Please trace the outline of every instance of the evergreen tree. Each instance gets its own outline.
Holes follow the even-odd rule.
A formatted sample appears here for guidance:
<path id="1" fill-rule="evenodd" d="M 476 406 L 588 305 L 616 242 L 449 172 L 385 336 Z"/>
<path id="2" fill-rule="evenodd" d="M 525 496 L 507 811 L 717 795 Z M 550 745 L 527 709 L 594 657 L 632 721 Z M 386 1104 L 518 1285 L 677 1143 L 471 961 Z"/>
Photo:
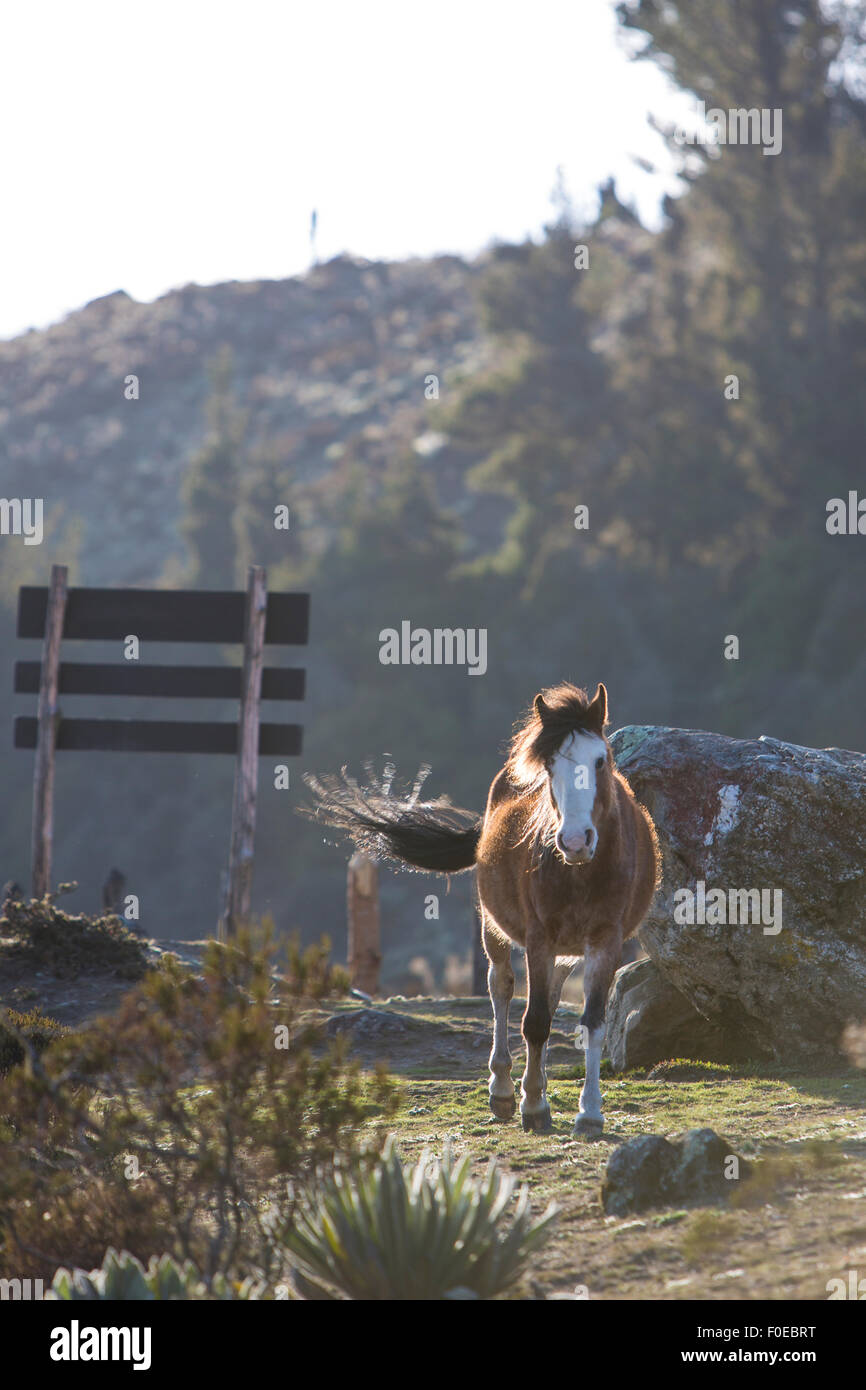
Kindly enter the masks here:
<path id="1" fill-rule="evenodd" d="M 184 583 L 194 588 L 231 589 L 239 582 L 236 516 L 240 498 L 244 439 L 247 416 L 236 404 L 232 385 L 233 363 L 231 350 L 225 346 L 208 365 L 211 394 L 206 406 L 207 436 L 201 448 L 190 461 L 182 483 L 181 492 L 184 514 L 180 529 L 190 557 Z"/>
<path id="2" fill-rule="evenodd" d="M 471 487 L 509 498 L 513 508 L 501 547 L 479 569 L 521 577 L 520 589 L 526 598 L 537 592 L 549 557 L 573 545 L 575 506 L 595 504 L 603 517 L 603 485 L 615 451 L 615 414 L 605 361 L 589 342 L 594 324 L 582 306 L 582 283 L 588 271 L 576 268 L 575 246 L 586 241 L 566 209 L 539 244 L 497 248 L 479 289 L 481 310 L 486 329 L 502 342 L 505 365 L 468 386 L 444 419 L 456 447 L 478 461 L 467 476 Z"/>
<path id="3" fill-rule="evenodd" d="M 757 145 L 685 146 L 687 194 L 668 206 L 670 225 L 655 244 L 653 301 L 642 332 L 631 335 L 631 422 L 644 421 L 629 447 L 646 482 L 637 497 L 663 503 L 645 507 L 645 532 L 658 553 L 704 574 L 679 587 L 727 609 L 752 658 L 733 667 L 718 692 L 729 717 L 749 707 L 773 709 L 775 731 L 795 737 L 804 706 L 811 709 L 812 738 L 856 738 L 856 715 L 840 727 L 840 693 L 821 679 L 828 664 L 862 706 L 866 685 L 851 634 L 862 623 L 866 554 L 825 533 L 827 499 L 846 495 L 862 475 L 861 443 L 866 425 L 866 399 L 858 386 L 866 366 L 866 267 L 862 234 L 866 180 L 862 36 L 866 6 L 748 0 L 722 7 L 700 0 L 684 16 L 671 5 L 645 0 L 619 9 L 620 22 L 647 35 L 642 56 L 663 62 L 672 79 L 711 108 L 782 111 L 781 153 L 767 157 Z M 723 403 L 722 382 L 732 372 L 739 377 L 740 401 Z M 680 609 L 699 625 L 701 608 Z"/>

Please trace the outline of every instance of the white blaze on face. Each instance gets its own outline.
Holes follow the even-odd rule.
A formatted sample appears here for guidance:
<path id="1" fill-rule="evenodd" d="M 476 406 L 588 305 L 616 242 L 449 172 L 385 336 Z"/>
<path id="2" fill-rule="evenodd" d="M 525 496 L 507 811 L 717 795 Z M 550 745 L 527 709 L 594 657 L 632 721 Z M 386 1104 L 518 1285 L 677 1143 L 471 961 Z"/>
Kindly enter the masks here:
<path id="1" fill-rule="evenodd" d="M 559 823 L 556 836 L 557 846 L 569 862 L 582 862 L 592 858 L 596 848 L 598 837 L 592 814 L 596 793 L 599 759 L 606 759 L 606 745 L 601 737 L 593 734 L 573 733 L 567 737 L 552 760 L 550 777 L 552 794 L 559 813 Z"/>

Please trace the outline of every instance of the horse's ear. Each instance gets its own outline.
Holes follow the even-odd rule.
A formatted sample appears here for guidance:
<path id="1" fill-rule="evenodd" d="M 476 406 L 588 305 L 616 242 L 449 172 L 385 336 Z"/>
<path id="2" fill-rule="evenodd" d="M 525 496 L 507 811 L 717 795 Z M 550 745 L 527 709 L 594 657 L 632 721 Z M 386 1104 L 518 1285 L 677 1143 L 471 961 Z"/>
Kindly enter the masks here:
<path id="1" fill-rule="evenodd" d="M 535 698 L 534 703 L 534 710 L 543 725 L 550 718 L 550 710 L 545 702 L 542 694 L 538 693 Z"/>
<path id="2" fill-rule="evenodd" d="M 608 700 L 606 688 L 603 684 L 599 683 L 594 697 L 588 708 L 587 715 L 587 723 L 601 734 L 608 719 Z"/>

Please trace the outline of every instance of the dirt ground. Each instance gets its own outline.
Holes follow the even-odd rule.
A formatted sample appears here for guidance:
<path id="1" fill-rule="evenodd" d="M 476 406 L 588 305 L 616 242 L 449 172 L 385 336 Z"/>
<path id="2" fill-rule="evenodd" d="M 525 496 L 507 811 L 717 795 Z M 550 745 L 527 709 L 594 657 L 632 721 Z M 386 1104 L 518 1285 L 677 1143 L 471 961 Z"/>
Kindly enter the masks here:
<path id="1" fill-rule="evenodd" d="M 602 1079 L 606 1119 L 605 1135 L 595 1142 L 572 1138 L 582 1074 L 582 1055 L 572 1045 L 581 1005 L 564 1002 L 556 1014 L 548 1055 L 553 1131 L 547 1135 L 524 1134 L 518 1120 L 497 1122 L 487 1108 L 487 1061 L 491 1038 L 491 1008 L 486 998 L 394 998 L 369 1005 L 352 999 L 311 1014 L 323 1037 L 346 1035 L 350 1052 L 366 1069 L 383 1060 L 401 1084 L 401 1107 L 391 1126 L 405 1159 L 415 1159 L 426 1146 L 438 1154 L 447 1140 L 455 1154 L 472 1153 L 481 1171 L 492 1154 L 528 1189 L 538 1214 L 553 1200 L 561 1210 L 553 1234 L 514 1298 L 577 1294 L 595 1299 L 668 1300 L 793 1299 L 826 1300 L 828 1280 L 866 1277 L 866 1071 L 842 1067 L 832 1074 L 681 1063 Z M 729 1200 L 716 1205 L 660 1209 L 625 1218 L 606 1217 L 599 1198 L 606 1161 L 616 1145 L 646 1132 L 670 1137 L 704 1125 L 725 1137 L 734 1152 L 753 1162 L 753 1176 L 732 1181 Z M 68 981 L 11 968 L 7 960 L 0 983 L 0 1002 L 22 1010 L 38 1002 L 46 1014 L 72 1026 L 113 1010 L 129 982 L 95 974 Z M 151 955 L 171 949 L 195 969 L 205 942 L 152 942 Z M 516 997 L 512 1007 L 511 1046 L 517 1083 L 524 1059 L 519 1030 L 523 1001 Z"/>
<path id="2" fill-rule="evenodd" d="M 43 1014 L 69 1027 L 75 1027 L 96 1016 L 113 1012 L 124 994 L 130 989 L 130 982 L 110 972 L 92 970 L 71 979 L 58 978 L 49 971 L 34 971 L 30 963 L 1 955 L 0 960 L 0 1004 L 24 1013 L 38 1004 Z M 159 941 L 147 943 L 149 953 L 155 964 L 160 955 L 170 951 L 193 969 L 199 964 L 206 942 Z M 0 952 L 6 940 L 0 937 Z"/>

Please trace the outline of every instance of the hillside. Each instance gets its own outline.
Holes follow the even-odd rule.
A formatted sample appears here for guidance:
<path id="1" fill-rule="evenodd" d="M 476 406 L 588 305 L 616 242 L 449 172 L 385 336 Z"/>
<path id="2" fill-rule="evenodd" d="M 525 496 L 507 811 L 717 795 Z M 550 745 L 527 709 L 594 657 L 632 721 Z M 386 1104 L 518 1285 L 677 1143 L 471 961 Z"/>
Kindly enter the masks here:
<path id="1" fill-rule="evenodd" d="M 86 584 L 158 584 L 169 556 L 179 556 L 180 483 L 186 463 L 204 439 L 209 362 L 225 344 L 231 347 L 236 398 L 250 411 L 246 445 L 250 452 L 267 440 L 299 482 L 321 478 L 353 439 L 363 438 L 367 455 L 383 460 L 424 430 L 424 378 L 432 372 L 442 381 L 457 373 L 477 371 L 491 355 L 480 334 L 471 285 L 479 270 L 456 257 L 385 264 L 341 257 L 288 280 L 183 287 L 148 304 L 136 303 L 122 290 L 93 301 L 55 326 L 0 343 L 0 429 L 3 441 L 3 488 L 6 495 L 44 496 L 46 517 L 58 506 L 83 522 L 79 579 Z M 139 377 L 139 400 L 125 400 L 124 381 L 130 373 Z"/>

